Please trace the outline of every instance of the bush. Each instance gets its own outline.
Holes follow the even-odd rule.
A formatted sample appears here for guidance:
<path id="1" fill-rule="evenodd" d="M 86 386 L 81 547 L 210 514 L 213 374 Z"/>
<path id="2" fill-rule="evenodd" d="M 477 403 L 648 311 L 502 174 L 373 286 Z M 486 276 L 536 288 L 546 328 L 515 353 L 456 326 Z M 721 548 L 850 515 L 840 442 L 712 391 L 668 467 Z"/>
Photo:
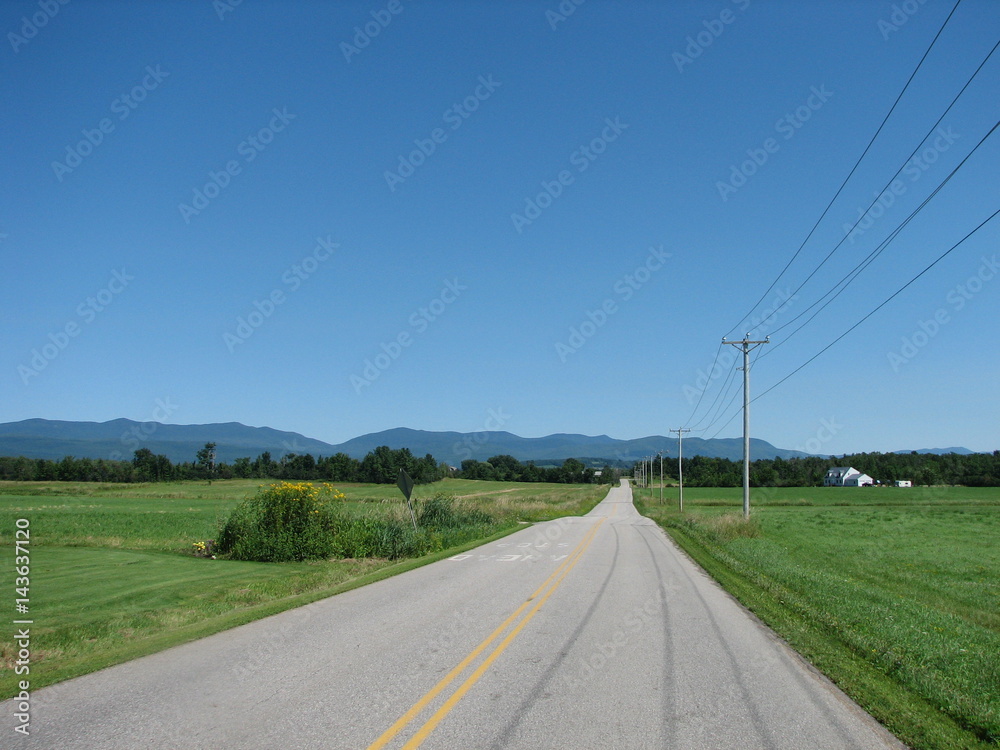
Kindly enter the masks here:
<path id="1" fill-rule="evenodd" d="M 465 526 L 471 526 L 491 524 L 494 520 L 490 515 L 483 511 L 475 508 L 463 509 L 457 508 L 454 499 L 439 492 L 431 498 L 424 501 L 420 506 L 417 520 L 420 526 L 424 528 L 441 530 L 459 528 Z"/>
<path id="2" fill-rule="evenodd" d="M 400 508 L 374 508 L 360 515 L 352 515 L 339 501 L 345 496 L 328 485 L 318 489 L 310 483 L 284 483 L 268 486 L 238 505 L 220 528 L 214 551 L 233 559 L 264 562 L 298 561 L 331 558 L 373 558 L 396 559 L 422 555 L 486 536 L 500 529 L 505 524 L 483 510 L 460 506 L 450 497 L 440 494 L 418 503 L 417 517 L 419 528 L 414 530 L 408 512 Z"/>
<path id="3" fill-rule="evenodd" d="M 216 551 L 233 559 L 267 562 L 297 561 L 328 558 L 336 553 L 335 539 L 344 515 L 339 508 L 339 501 L 345 496 L 326 484 L 319 489 L 310 483 L 282 483 L 263 488 L 256 495 L 241 502 L 222 525 L 216 541 Z"/>

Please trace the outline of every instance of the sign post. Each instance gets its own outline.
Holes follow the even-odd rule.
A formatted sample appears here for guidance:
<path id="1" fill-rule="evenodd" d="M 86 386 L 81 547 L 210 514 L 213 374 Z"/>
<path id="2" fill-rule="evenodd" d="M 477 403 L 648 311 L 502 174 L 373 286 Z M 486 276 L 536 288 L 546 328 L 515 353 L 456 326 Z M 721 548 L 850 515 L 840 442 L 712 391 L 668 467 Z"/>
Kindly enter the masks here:
<path id="1" fill-rule="evenodd" d="M 418 529 L 411 501 L 411 495 L 414 483 L 410 476 L 401 467 L 397 482 L 397 486 L 403 494 L 406 500 L 409 510 L 414 529 Z"/>

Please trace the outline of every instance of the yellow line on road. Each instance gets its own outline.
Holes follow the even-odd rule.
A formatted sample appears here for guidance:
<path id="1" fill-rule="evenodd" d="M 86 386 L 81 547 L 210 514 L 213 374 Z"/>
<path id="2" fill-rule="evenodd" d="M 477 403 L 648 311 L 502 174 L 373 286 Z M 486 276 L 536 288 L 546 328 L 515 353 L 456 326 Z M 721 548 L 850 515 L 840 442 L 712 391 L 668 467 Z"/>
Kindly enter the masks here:
<path id="1" fill-rule="evenodd" d="M 497 648 L 477 671 L 455 692 L 464 694 L 520 630 L 534 615 L 551 594 L 559 585 L 592 541 L 598 528 L 605 519 L 600 519 L 568 557 L 515 611 L 466 657 L 419 700 L 373 743 L 366 750 L 380 750 L 410 723 L 460 674 L 510 626 L 553 581 L 552 587 L 518 626 Z M 420 735 L 422 741 L 451 708 L 444 710 L 449 704 L 453 706 L 457 701 L 454 696 L 421 728 L 420 732 L 405 747 L 417 747 L 412 744 Z M 433 720 L 434 726 L 426 729 Z"/>
<path id="2" fill-rule="evenodd" d="M 549 589 L 531 610 L 467 679 L 404 746 L 402 750 L 416 750 L 430 734 L 489 668 L 492 664 L 517 636 L 524 627 L 530 621 L 559 586 L 582 556 L 584 552 L 593 540 L 597 530 L 605 519 L 600 519 L 584 540 L 583 546 Z"/>

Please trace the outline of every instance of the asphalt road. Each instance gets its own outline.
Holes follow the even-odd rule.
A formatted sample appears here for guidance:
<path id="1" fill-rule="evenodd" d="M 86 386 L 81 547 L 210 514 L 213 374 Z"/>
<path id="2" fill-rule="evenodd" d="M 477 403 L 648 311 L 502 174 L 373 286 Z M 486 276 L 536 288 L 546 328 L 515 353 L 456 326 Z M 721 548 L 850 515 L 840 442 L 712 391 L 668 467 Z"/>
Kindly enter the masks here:
<path id="1" fill-rule="evenodd" d="M 535 525 L 494 543 L 387 580 L 201 640 L 36 692 L 32 697 L 31 735 L 26 739 L 13 732 L 13 702 L 4 703 L 1 747 L 54 750 L 97 749 L 157 750 L 435 748 L 466 750 L 512 748 L 707 748 L 871 749 L 903 746 L 750 615 L 677 550 L 661 530 L 634 510 L 628 486 L 614 488 L 590 515 Z"/>

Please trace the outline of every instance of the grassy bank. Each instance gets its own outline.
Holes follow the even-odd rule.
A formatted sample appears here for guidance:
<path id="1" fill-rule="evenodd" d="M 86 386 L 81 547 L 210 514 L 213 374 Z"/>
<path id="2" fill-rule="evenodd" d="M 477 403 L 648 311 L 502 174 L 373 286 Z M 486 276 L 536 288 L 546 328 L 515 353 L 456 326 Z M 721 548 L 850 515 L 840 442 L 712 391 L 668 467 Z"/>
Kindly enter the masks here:
<path id="1" fill-rule="evenodd" d="M 915 491 L 879 488 L 778 489 L 754 491 L 751 524 L 744 524 L 739 514 L 742 491 L 697 489 L 685 490 L 685 514 L 676 511 L 676 491 L 669 506 L 639 500 L 641 511 L 658 521 L 679 544 L 717 580 L 906 743 L 915 748 L 997 748 L 1000 744 L 1000 491 L 994 489 L 936 488 Z"/>
<path id="2" fill-rule="evenodd" d="M 0 590 L 14 592 L 14 528 L 18 518 L 30 521 L 30 616 L 33 620 L 30 681 L 33 689 L 214 633 L 416 567 L 509 533 L 523 523 L 588 512 L 607 492 L 607 486 L 528 484 L 448 480 L 414 489 L 418 501 L 444 491 L 463 507 L 483 509 L 497 520 L 486 537 L 416 559 L 392 562 L 384 559 L 330 560 L 308 563 L 253 563 L 193 556 L 193 542 L 215 538 L 220 521 L 244 498 L 258 490 L 259 481 L 231 480 L 140 485 L 103 485 L 83 483 L 0 483 L 0 543 L 6 563 L 0 567 Z M 398 514 L 407 512 L 396 487 L 381 485 L 343 485 L 345 510 L 360 515 Z M 0 657 L 6 667 L 0 675 L 0 699 L 16 694 L 15 650 L 10 629 L 0 636 Z"/>

